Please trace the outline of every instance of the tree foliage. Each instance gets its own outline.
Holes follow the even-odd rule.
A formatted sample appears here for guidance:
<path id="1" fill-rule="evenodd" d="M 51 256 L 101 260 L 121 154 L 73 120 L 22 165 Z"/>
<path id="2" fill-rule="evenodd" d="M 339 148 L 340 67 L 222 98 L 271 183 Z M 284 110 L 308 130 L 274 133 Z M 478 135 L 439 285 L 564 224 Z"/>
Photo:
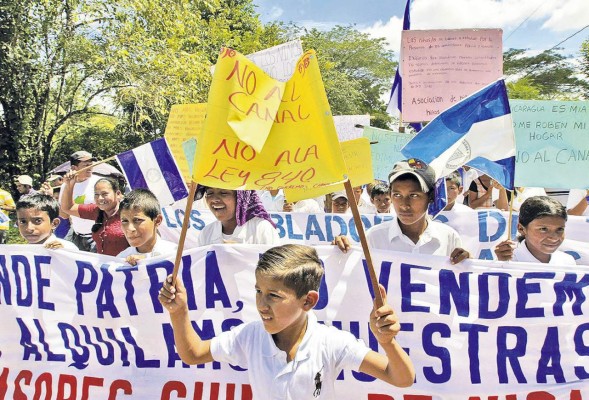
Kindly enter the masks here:
<path id="1" fill-rule="evenodd" d="M 357 30 L 352 26 L 338 26 L 328 31 L 321 31 L 317 29 L 307 29 L 290 26 L 290 34 L 299 33 L 305 49 L 312 49 L 316 50 L 323 80 L 328 99 L 334 115 L 369 114 L 374 117 L 370 125 L 387 128 L 391 118 L 386 114 L 386 107 L 381 98 L 384 92 L 389 90 L 395 71 L 396 63 L 393 59 L 394 53 L 385 47 L 385 38 L 376 39 Z"/>
<path id="2" fill-rule="evenodd" d="M 14 0 L 0 7 L 0 85 L 3 89 L 0 93 L 0 158 L 4 161 L 0 166 L 0 180 L 7 181 L 10 175 L 26 173 L 43 177 L 50 168 L 64 161 L 64 154 L 81 135 L 93 138 L 85 149 L 105 157 L 147 141 L 162 134 L 171 104 L 206 101 L 210 80 L 210 67 L 216 59 L 220 45 L 232 46 L 243 52 L 257 51 L 268 39 L 250 0 L 167 0 L 156 2 L 149 0 Z M 109 136 L 117 139 L 109 142 Z"/>
<path id="3" fill-rule="evenodd" d="M 510 49 L 503 54 L 504 70 L 505 75 L 514 79 L 509 88 L 510 98 L 527 99 L 568 100 L 579 98 L 587 89 L 587 82 L 579 79 L 577 75 L 579 71 L 569 58 L 558 53 L 554 50 L 548 50 L 536 55 L 530 56 L 525 55 L 525 49 Z"/>

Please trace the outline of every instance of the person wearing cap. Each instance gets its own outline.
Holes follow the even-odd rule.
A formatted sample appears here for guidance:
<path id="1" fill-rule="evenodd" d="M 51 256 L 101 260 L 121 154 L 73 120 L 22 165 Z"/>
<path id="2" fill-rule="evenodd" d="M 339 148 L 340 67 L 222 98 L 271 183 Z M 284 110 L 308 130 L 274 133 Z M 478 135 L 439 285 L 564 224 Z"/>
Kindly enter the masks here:
<path id="1" fill-rule="evenodd" d="M 27 175 L 19 175 L 15 180 L 17 190 L 20 194 L 19 199 L 23 199 L 29 196 L 37 193 L 37 191 L 32 188 L 33 184 L 33 181 L 31 177 Z"/>
<path id="2" fill-rule="evenodd" d="M 435 174 L 432 168 L 421 160 L 415 159 L 410 159 L 396 163 L 389 177 L 392 202 L 397 218 L 384 222 L 369 229 L 366 234 L 368 245 L 374 249 L 399 251 L 417 254 L 425 254 L 445 256 L 449 256 L 452 264 L 460 262 L 469 257 L 469 253 L 463 249 L 460 237 L 454 229 L 440 222 L 431 220 L 428 215 L 428 206 L 434 199 Z M 337 236 L 333 243 L 345 252 L 350 247 L 349 240 L 344 236 Z"/>
<path id="3" fill-rule="evenodd" d="M 73 202 L 78 205 L 85 204 L 94 204 L 94 187 L 99 178 L 92 174 L 92 165 L 97 159 L 90 153 L 86 151 L 77 151 L 70 156 L 71 171 L 77 171 L 84 170 L 74 176 L 75 183 L 73 189 L 72 196 Z M 92 228 L 95 221 L 81 218 L 77 216 L 71 216 L 71 232 L 65 237 L 74 243 L 80 250 L 89 251 L 93 248 L 94 242 L 92 238 Z M 65 191 L 65 183 L 63 183 L 60 190 L 59 201 L 63 212 L 68 213 L 63 208 L 63 195 Z"/>
<path id="4" fill-rule="evenodd" d="M 349 212 L 350 205 L 346 194 L 343 190 L 332 194 L 331 199 L 332 197 L 332 213 L 344 214 Z"/>

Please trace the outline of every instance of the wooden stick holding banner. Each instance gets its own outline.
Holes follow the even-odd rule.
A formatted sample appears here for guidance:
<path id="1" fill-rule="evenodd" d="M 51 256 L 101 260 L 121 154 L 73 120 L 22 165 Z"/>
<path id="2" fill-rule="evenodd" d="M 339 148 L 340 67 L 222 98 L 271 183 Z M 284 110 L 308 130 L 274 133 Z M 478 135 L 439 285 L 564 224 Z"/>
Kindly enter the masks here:
<path id="1" fill-rule="evenodd" d="M 172 285 L 176 285 L 176 280 L 179 269 L 180 263 L 182 257 L 183 249 L 190 220 L 190 216 L 192 208 L 197 187 L 197 182 L 191 181 L 189 185 L 189 192 L 186 205 L 178 246 L 172 274 Z"/>
<path id="2" fill-rule="evenodd" d="M 353 218 L 363 251 L 371 281 L 375 297 L 375 301 L 376 309 L 384 305 L 384 301 L 381 295 L 378 281 L 367 242 L 362 222 L 351 184 L 350 179 L 345 179 L 344 185 L 346 192 L 352 211 Z"/>
<path id="3" fill-rule="evenodd" d="M 508 240 L 512 240 L 512 226 L 513 208 L 513 204 L 516 191 L 514 190 L 510 190 L 511 193 L 509 207 L 508 223 L 507 227 L 508 235 Z"/>
<path id="4" fill-rule="evenodd" d="M 74 176 L 80 173 L 90 169 L 96 166 L 107 162 L 115 159 L 116 157 L 116 155 L 115 155 L 99 161 L 95 162 L 92 164 L 88 166 L 75 171 Z"/>

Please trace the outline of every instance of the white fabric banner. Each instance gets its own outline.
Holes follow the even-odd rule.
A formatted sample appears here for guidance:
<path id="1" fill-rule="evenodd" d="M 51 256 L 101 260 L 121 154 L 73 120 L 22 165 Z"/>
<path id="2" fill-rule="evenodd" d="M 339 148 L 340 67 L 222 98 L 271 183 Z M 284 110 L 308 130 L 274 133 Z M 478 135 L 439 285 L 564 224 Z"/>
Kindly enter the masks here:
<path id="1" fill-rule="evenodd" d="M 416 370 L 416 382 L 412 388 L 398 389 L 353 371 L 343 371 L 336 385 L 339 399 L 388 400 L 575 399 L 589 398 L 589 306 L 586 301 L 589 282 L 589 268 L 580 266 L 573 271 L 567 267 L 471 260 L 451 267 L 445 258 L 389 252 L 372 253 L 380 282 L 384 285 L 403 325 L 397 340 L 408 350 Z M 161 283 L 173 266 L 173 258 L 153 259 L 132 268 L 111 257 L 62 250 L 52 251 L 29 245 L 0 246 L 0 399 L 227 399 L 252 399 L 246 373 L 237 367 L 218 363 L 190 367 L 182 365 L 175 351 L 169 318 L 156 299 Z M 255 307 L 254 268 L 259 255 L 267 246 L 221 245 L 185 251 L 180 274 L 189 292 L 189 306 L 193 323 L 204 338 L 209 338 L 236 325 L 260 318 Z M 332 246 L 317 246 L 326 271 L 315 313 L 320 321 L 348 330 L 377 350 L 377 344 L 369 329 L 368 318 L 372 305 L 367 275 L 362 265 L 362 253 L 354 249 L 345 255 Z M 309 399 L 313 399 L 314 382 L 309 382 Z"/>
<path id="2" fill-rule="evenodd" d="M 474 258 L 490 260 L 496 259 L 493 250 L 496 245 L 507 238 L 508 212 L 490 209 L 461 212 L 442 212 L 436 217 L 440 221 L 446 223 L 459 233 L 464 246 Z M 359 238 L 351 214 L 272 213 L 271 216 L 277 227 L 281 241 L 285 243 L 318 244 L 330 244 L 336 235 L 348 235 L 352 242 L 359 244 Z M 589 265 L 589 221 L 586 217 L 569 216 L 566 227 L 566 239 L 559 249 L 570 253 L 576 259 L 578 264 Z M 163 238 L 175 242 L 179 239 L 185 207 L 178 205 L 163 208 L 164 219 L 159 229 Z M 195 247 L 198 234 L 208 224 L 216 220 L 208 210 L 193 209 L 190 218 L 190 225 L 186 239 L 186 248 Z M 361 216 L 365 230 L 394 217 L 394 214 L 366 214 Z M 514 212 L 512 220 L 512 237 L 515 238 L 518 214 Z"/>

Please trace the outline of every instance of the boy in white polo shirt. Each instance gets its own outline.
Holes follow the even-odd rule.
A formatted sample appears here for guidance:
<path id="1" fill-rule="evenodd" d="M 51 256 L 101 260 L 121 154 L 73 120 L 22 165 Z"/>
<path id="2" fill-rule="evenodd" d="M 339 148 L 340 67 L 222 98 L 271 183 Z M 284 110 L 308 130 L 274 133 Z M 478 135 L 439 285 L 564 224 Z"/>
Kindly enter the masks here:
<path id="1" fill-rule="evenodd" d="M 396 386 L 405 387 L 412 385 L 414 378 L 414 368 L 408 356 L 395 339 L 400 327 L 397 316 L 388 303 L 370 313 L 370 327 L 387 356 L 372 351 L 350 333 L 320 324 L 311 311 L 319 299 L 319 287 L 323 273 L 321 262 L 315 250 L 308 246 L 289 244 L 269 249 L 260 257 L 256 270 L 256 305 L 262 320 L 241 325 L 210 340 L 202 341 L 192 326 L 188 314 L 185 288 L 179 280 L 173 286 L 169 275 L 159 294 L 160 303 L 169 311 L 178 352 L 184 362 L 190 364 L 199 364 L 214 361 L 221 361 L 247 368 L 254 399 L 335 399 L 334 383 L 342 369 L 358 370 Z M 384 299 L 386 294 L 382 285 L 380 289 Z"/>
<path id="2" fill-rule="evenodd" d="M 440 222 L 431 220 L 428 215 L 428 206 L 434 199 L 435 173 L 433 169 L 423 161 L 416 159 L 410 159 L 397 162 L 389 175 L 391 200 L 397 218 L 376 225 L 367 231 L 366 236 L 368 244 L 372 249 L 389 250 L 419 254 L 449 256 L 452 264 L 458 263 L 470 257 L 468 251 L 461 248 L 462 244 L 458 233 L 452 228 Z M 350 242 L 346 236 L 338 236 L 333 242 L 344 252 L 350 248 Z"/>

